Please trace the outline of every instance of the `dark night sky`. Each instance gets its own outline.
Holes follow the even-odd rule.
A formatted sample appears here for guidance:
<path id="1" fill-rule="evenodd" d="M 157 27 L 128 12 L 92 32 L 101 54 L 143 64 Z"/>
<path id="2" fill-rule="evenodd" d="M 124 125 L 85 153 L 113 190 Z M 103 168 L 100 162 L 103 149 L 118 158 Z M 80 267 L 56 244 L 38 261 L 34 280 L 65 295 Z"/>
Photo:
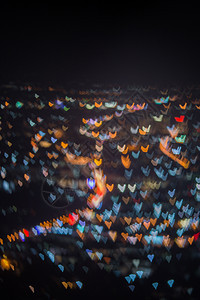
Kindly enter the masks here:
<path id="1" fill-rule="evenodd" d="M 122 82 L 126 83 L 131 82 L 144 83 L 160 81 L 164 83 L 169 81 L 196 82 L 200 79 L 199 70 L 200 64 L 199 55 L 200 51 L 199 12 L 198 6 L 192 1 L 186 4 L 178 1 L 152 1 L 147 4 L 143 1 L 135 1 L 131 4 L 127 3 L 116 3 L 108 6 L 107 2 L 97 1 L 90 3 L 86 2 L 62 5 L 58 3 L 37 6 L 34 2 L 25 5 L 19 4 L 12 5 L 8 4 L 0 10 L 1 18 L 1 80 L 14 80 L 18 79 L 60 83 L 64 84 L 68 81 L 81 81 Z"/>

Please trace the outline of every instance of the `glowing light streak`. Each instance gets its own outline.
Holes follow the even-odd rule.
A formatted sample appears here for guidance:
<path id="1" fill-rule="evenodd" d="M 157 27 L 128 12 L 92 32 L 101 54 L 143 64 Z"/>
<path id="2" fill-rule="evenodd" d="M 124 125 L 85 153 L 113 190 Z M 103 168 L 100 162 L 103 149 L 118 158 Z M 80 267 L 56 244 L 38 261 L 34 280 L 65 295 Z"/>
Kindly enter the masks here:
<path id="1" fill-rule="evenodd" d="M 179 158 L 179 156 L 174 155 L 171 151 L 168 144 L 169 142 L 169 137 L 164 138 L 166 139 L 162 138 L 161 138 L 159 146 L 161 151 L 165 154 L 172 159 L 177 162 L 186 169 L 188 169 L 190 164 L 190 162 L 187 158 L 181 157 L 183 158 Z"/>

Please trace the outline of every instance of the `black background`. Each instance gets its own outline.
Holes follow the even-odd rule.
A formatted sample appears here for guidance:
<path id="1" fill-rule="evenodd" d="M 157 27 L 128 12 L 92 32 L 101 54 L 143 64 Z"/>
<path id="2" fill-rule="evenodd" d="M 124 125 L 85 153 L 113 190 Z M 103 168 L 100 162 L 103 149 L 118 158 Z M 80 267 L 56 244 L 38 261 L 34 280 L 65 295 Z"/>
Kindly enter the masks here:
<path id="1" fill-rule="evenodd" d="M 70 81 L 78 82 L 125 83 L 134 83 L 138 84 L 155 83 L 198 83 L 200 77 L 199 72 L 199 53 L 200 47 L 199 36 L 199 8 L 193 0 L 186 3 L 179 1 L 131 1 L 109 3 L 105 1 L 81 2 L 73 1 L 72 3 L 68 2 L 64 4 L 57 2 L 38 5 L 34 2 L 9 4 L 2 6 L 0 11 L 1 47 L 1 80 L 31 80 L 37 82 L 65 84 Z"/>

